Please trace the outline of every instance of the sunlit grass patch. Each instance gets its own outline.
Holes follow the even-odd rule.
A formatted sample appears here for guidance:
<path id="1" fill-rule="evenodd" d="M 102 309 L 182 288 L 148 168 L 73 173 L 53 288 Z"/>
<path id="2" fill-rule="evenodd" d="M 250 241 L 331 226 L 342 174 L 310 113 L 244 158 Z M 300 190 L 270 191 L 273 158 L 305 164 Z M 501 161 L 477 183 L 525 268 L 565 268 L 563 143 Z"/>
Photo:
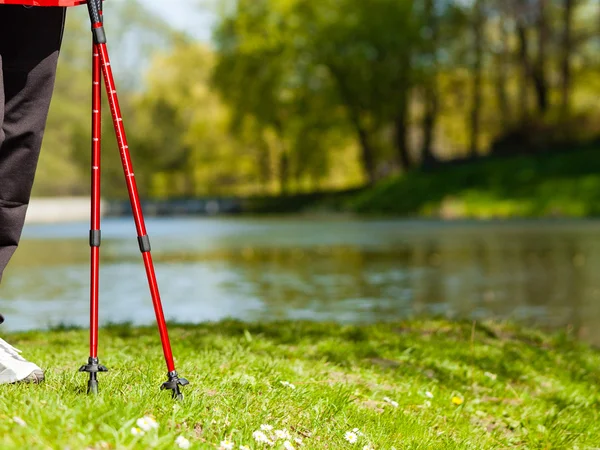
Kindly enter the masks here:
<path id="1" fill-rule="evenodd" d="M 597 157 L 597 148 L 593 146 L 559 153 L 527 155 L 478 160 L 460 165 L 443 165 L 431 170 L 415 170 L 382 181 L 373 187 L 349 197 L 345 202 L 346 208 L 360 213 L 408 216 L 440 217 L 451 219 L 461 218 L 482 219 L 520 217 L 600 217 L 600 178 L 598 174 L 600 161 Z"/>

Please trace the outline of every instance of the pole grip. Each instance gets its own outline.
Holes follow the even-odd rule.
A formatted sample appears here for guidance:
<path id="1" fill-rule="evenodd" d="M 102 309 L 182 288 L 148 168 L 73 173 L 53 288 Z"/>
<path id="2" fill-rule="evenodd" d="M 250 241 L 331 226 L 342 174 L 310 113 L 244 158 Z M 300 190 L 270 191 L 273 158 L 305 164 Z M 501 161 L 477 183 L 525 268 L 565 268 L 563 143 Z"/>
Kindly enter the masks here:
<path id="1" fill-rule="evenodd" d="M 101 12 L 102 10 L 101 0 L 87 0 L 87 4 L 91 22 L 92 26 L 93 39 L 95 44 L 106 44 L 107 41 L 103 25 L 102 14 Z"/>
<path id="2" fill-rule="evenodd" d="M 99 23 L 101 23 L 100 10 L 100 8 L 98 4 L 98 0 L 87 0 L 87 4 L 91 22 L 92 22 L 92 26 L 94 26 Z"/>

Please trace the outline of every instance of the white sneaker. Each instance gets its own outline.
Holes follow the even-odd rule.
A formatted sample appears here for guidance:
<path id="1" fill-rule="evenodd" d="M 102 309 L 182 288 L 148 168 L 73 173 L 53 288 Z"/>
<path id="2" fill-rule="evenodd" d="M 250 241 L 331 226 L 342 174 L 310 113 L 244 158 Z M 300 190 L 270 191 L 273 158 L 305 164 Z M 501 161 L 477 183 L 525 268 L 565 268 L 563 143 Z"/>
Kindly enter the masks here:
<path id="1" fill-rule="evenodd" d="M 21 351 L 16 349 L 0 338 L 0 384 L 6 384 L 20 382 L 26 382 L 39 383 L 44 380 L 44 373 L 41 368 L 20 356 Z"/>

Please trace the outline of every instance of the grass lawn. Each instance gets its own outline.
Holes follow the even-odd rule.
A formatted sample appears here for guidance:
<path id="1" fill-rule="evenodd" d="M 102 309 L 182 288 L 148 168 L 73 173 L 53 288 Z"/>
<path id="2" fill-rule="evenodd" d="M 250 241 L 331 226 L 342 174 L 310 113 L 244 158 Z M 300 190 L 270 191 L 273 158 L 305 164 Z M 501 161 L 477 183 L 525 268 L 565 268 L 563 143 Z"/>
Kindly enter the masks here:
<path id="1" fill-rule="evenodd" d="M 389 215 L 487 219 L 492 218 L 525 217 L 600 217 L 600 148 L 594 147 L 565 153 L 529 155 L 492 159 L 485 159 L 461 165 L 446 165 L 430 171 L 415 170 L 402 175 L 390 178 L 363 192 L 349 197 L 346 208 L 360 213 Z"/>
<path id="2" fill-rule="evenodd" d="M 175 441 L 181 436 L 189 441 L 191 448 L 230 448 L 381 449 L 489 449 L 512 448 L 551 449 L 588 449 L 600 446 L 600 352 L 576 342 L 566 333 L 550 335 L 505 324 L 434 321 L 412 322 L 363 326 L 303 323 L 249 324 L 230 322 L 189 326 L 173 325 L 170 330 L 179 373 L 189 379 L 184 401 L 176 402 L 158 388 L 167 376 L 156 329 L 116 325 L 100 330 L 100 360 L 111 372 L 100 375 L 100 393 L 96 398 L 85 395 L 87 376 L 76 371 L 87 359 L 87 330 L 70 329 L 9 334 L 2 337 L 24 351 L 24 355 L 47 369 L 47 381 L 42 385 L 0 386 L 0 449 L 76 449 L 179 448 Z M 138 425 L 136 420 L 152 416 L 158 426 L 140 435 L 152 420 Z M 256 439 L 272 441 L 273 447 Z"/>

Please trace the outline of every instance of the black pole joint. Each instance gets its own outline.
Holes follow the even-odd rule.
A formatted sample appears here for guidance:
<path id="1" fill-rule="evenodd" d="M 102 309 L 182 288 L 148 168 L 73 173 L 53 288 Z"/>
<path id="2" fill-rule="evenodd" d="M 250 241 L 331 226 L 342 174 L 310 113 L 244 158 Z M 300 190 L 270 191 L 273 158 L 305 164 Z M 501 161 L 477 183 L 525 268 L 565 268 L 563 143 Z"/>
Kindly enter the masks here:
<path id="1" fill-rule="evenodd" d="M 92 30 L 94 42 L 96 44 L 106 44 L 107 41 L 105 31 L 103 26 L 98 26 L 100 27 L 93 28 Z"/>
<path id="2" fill-rule="evenodd" d="M 100 247 L 101 245 L 101 230 L 90 230 L 90 247 Z"/>
<path id="3" fill-rule="evenodd" d="M 183 400 L 183 395 L 180 390 L 180 386 L 185 386 L 189 384 L 188 380 L 184 378 L 179 378 L 177 371 L 173 371 L 168 373 L 168 381 L 161 385 L 161 390 L 172 390 L 172 398 L 176 400 Z"/>
<path id="4" fill-rule="evenodd" d="M 148 234 L 143 236 L 139 236 L 138 239 L 139 247 L 141 252 L 144 253 L 149 252 L 151 251 L 151 247 L 149 238 Z"/>

